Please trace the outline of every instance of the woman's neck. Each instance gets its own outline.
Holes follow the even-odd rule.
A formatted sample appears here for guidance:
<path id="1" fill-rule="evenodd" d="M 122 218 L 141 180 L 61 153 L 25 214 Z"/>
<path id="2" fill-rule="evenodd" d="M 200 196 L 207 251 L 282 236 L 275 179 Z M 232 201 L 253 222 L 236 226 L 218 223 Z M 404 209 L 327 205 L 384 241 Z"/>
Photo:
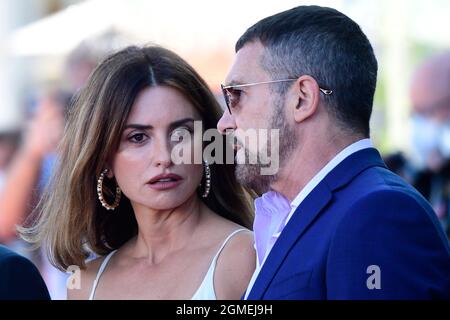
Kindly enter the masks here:
<path id="1" fill-rule="evenodd" d="M 189 242 L 189 240 L 196 231 L 202 217 L 206 211 L 206 207 L 195 194 L 180 206 L 169 210 L 158 210 L 140 207 L 135 209 L 135 214 L 138 225 L 138 234 L 129 244 L 129 253 L 135 258 L 144 259 L 148 259 L 148 263 L 155 264 L 161 261 L 168 255 L 184 248 Z"/>

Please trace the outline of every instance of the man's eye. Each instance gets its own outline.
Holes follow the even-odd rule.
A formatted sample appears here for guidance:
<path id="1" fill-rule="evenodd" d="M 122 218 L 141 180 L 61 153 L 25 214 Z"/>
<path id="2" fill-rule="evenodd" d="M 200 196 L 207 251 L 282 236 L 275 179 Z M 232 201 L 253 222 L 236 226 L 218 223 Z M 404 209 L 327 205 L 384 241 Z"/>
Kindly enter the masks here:
<path id="1" fill-rule="evenodd" d="M 232 92 L 232 96 L 236 97 L 234 98 L 238 98 L 240 97 L 242 92 L 244 92 L 240 89 L 232 89 L 231 94 Z"/>
<path id="2" fill-rule="evenodd" d="M 241 94 L 243 93 L 243 90 L 237 89 L 232 89 L 228 92 L 230 92 L 229 97 L 231 107 L 235 107 L 239 102 L 241 98 Z"/>

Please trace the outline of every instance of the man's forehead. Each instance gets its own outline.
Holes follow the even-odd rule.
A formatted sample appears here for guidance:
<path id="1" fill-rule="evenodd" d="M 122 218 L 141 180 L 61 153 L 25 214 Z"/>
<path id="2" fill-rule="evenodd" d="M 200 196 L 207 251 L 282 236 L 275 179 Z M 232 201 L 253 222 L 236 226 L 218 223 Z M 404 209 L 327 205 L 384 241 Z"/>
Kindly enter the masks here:
<path id="1" fill-rule="evenodd" d="M 226 78 L 225 85 L 233 85 L 245 83 L 259 78 L 257 76 L 264 72 L 263 71 L 260 63 L 264 49 L 263 45 L 258 41 L 253 41 L 244 45 L 236 54 L 234 60 Z"/>

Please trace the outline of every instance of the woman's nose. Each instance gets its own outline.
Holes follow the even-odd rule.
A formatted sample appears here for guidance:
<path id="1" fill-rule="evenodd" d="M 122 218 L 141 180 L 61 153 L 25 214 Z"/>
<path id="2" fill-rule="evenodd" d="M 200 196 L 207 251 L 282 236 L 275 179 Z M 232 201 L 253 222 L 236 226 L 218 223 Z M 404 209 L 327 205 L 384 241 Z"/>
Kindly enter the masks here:
<path id="1" fill-rule="evenodd" d="M 172 163 L 171 154 L 171 149 L 170 144 L 167 140 L 163 139 L 158 139 L 155 144 L 155 148 L 153 148 L 154 156 L 154 160 L 155 166 L 159 167 L 160 166 L 165 168 L 170 167 Z"/>

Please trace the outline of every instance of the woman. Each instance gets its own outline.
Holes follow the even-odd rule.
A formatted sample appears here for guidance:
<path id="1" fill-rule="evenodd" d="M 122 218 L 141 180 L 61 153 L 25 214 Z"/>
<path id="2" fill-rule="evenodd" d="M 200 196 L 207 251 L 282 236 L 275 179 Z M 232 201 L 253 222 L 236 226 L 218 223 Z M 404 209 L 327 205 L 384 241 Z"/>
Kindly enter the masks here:
<path id="1" fill-rule="evenodd" d="M 239 299 L 245 290 L 255 267 L 255 258 L 252 233 L 243 227 L 250 227 L 251 219 L 248 193 L 235 181 L 233 166 L 210 164 L 174 164 L 170 152 L 177 144 L 193 142 L 194 121 L 202 121 L 203 129 L 215 128 L 221 113 L 220 107 L 202 79 L 187 63 L 174 53 L 160 47 L 130 47 L 108 57 L 95 69 L 86 86 L 75 100 L 62 143 L 60 164 L 51 184 L 39 207 L 40 216 L 35 225 L 21 231 L 24 237 L 35 244 L 45 244 L 50 260 L 58 268 L 65 270 L 72 265 L 81 266 L 81 289 L 68 290 L 68 299 Z M 90 250 L 102 257 L 85 264 Z"/>

